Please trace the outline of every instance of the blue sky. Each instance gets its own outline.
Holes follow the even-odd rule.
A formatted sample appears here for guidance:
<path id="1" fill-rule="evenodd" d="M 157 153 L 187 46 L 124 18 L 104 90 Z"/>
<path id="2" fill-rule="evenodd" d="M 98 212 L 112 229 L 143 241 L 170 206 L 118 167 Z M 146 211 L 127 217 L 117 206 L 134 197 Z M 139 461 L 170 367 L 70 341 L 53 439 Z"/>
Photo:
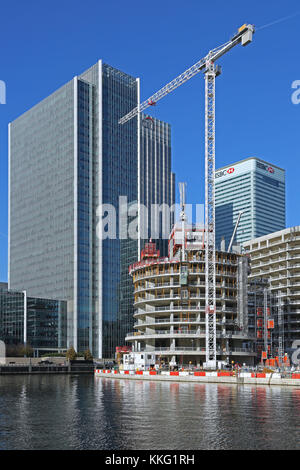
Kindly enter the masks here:
<path id="1" fill-rule="evenodd" d="M 248 2 L 237 0 L 185 0 L 153 0 L 146 2 L 139 0 L 88 0 L 16 1 L 12 0 L 1 4 L 1 27 L 0 31 L 1 57 L 0 80 L 5 80 L 7 88 L 7 105 L 0 105 L 0 280 L 7 280 L 7 127 L 8 123 L 101 58 L 107 63 L 141 79 L 141 96 L 145 99 L 202 57 L 211 49 L 226 42 L 243 22 L 251 23 L 258 27 L 299 11 L 299 0 L 252 0 Z M 223 71 L 217 80 L 216 139 L 216 167 L 222 166 L 250 156 L 257 156 L 286 169 L 287 195 L 287 226 L 300 224 L 299 209 L 300 202 L 299 185 L 300 163 L 299 139 L 300 105 L 291 104 L 292 82 L 300 79 L 299 41 L 300 19 L 300 15 L 257 31 L 252 44 L 245 48 L 237 47 L 219 61 Z M 187 181 L 187 197 L 189 203 L 204 202 L 204 76 L 199 74 L 166 98 L 155 108 L 150 108 L 155 116 L 172 124 L 173 166 L 178 181 Z"/>

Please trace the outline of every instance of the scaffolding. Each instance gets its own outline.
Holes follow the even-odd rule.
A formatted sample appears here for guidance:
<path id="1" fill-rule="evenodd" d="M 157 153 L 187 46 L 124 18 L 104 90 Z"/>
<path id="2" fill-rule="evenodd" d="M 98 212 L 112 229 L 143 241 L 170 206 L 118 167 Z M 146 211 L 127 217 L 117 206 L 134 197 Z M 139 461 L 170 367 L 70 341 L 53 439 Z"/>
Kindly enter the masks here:
<path id="1" fill-rule="evenodd" d="M 282 301 L 282 297 L 281 290 L 280 292 L 279 290 L 277 300 L 278 298 L 278 351 L 278 355 L 279 365 L 283 365 L 284 353 L 284 318 Z"/>
<path id="2" fill-rule="evenodd" d="M 239 328 L 244 334 L 248 334 L 248 298 L 247 291 L 248 269 L 248 258 L 244 256 L 239 258 L 238 265 L 238 287 L 237 310 L 237 323 Z"/>

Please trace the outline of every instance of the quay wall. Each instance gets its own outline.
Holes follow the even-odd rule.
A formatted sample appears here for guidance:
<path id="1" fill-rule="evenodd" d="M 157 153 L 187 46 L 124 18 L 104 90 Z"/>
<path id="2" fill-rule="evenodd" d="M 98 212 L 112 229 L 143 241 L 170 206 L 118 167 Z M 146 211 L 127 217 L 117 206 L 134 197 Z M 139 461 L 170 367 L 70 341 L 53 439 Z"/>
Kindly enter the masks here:
<path id="1" fill-rule="evenodd" d="M 291 378 L 287 378 L 281 377 L 281 374 L 275 373 L 266 374 L 258 373 L 242 373 L 237 376 L 235 376 L 228 372 L 202 372 L 198 373 L 180 372 L 175 373 L 169 372 L 162 372 L 158 374 L 154 371 L 140 371 L 136 372 L 132 371 L 110 371 L 99 369 L 95 369 L 95 377 L 102 377 L 114 379 L 143 380 L 161 381 L 182 382 L 205 383 L 223 383 L 239 385 L 241 384 L 264 385 L 270 385 L 293 386 L 300 387 L 300 373 L 292 374 Z"/>

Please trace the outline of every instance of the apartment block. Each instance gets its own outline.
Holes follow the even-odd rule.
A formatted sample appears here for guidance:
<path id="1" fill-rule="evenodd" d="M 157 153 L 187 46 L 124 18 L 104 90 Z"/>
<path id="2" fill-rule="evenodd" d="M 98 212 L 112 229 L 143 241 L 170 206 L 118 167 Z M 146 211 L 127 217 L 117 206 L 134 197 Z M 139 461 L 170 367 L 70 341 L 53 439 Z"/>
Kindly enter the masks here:
<path id="1" fill-rule="evenodd" d="M 291 354 L 293 347 L 293 343 L 300 340 L 300 226 L 289 228 L 254 239 L 244 244 L 245 249 L 250 256 L 251 262 L 251 271 L 250 280 L 262 278 L 268 279 L 270 292 L 275 299 L 273 302 L 277 309 L 278 321 L 283 343 L 282 346 L 285 352 Z"/>

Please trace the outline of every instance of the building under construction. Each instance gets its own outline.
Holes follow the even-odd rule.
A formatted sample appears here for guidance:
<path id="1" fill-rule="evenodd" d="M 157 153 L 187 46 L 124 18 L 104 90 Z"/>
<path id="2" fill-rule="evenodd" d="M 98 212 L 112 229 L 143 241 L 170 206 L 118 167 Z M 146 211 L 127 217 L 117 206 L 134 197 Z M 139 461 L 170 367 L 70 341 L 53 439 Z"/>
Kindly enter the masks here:
<path id="1" fill-rule="evenodd" d="M 248 253 L 251 260 L 251 270 L 250 281 L 253 283 L 263 277 L 268 279 L 270 293 L 274 307 L 275 327 L 277 326 L 275 341 L 275 352 L 279 357 L 280 362 L 282 362 L 287 353 L 290 359 L 299 341 L 300 331 L 300 292 L 299 288 L 300 282 L 300 227 L 296 226 L 257 238 L 245 243 L 244 246 Z"/>
<path id="2" fill-rule="evenodd" d="M 150 241 L 141 253 L 141 261 L 130 266 L 130 273 L 134 282 L 135 331 L 127 334 L 126 340 L 132 344 L 133 350 L 154 353 L 161 363 L 179 365 L 201 365 L 205 362 L 206 352 L 205 266 L 204 229 L 196 226 L 185 225 L 175 224 L 169 239 L 169 256 L 162 259 L 154 243 Z M 216 341 L 217 361 L 254 364 L 256 356 L 254 345 L 254 334 L 249 332 L 248 322 L 247 287 L 248 259 L 245 255 L 224 251 L 216 251 Z M 183 262 L 182 249 L 185 253 Z"/>
<path id="3" fill-rule="evenodd" d="M 257 355 L 257 361 L 266 365 L 275 366 L 280 365 L 279 356 L 279 330 L 277 300 L 270 288 L 269 282 L 267 278 L 248 279 L 248 318 L 249 332 L 255 336 L 256 340 L 255 344 Z"/>

